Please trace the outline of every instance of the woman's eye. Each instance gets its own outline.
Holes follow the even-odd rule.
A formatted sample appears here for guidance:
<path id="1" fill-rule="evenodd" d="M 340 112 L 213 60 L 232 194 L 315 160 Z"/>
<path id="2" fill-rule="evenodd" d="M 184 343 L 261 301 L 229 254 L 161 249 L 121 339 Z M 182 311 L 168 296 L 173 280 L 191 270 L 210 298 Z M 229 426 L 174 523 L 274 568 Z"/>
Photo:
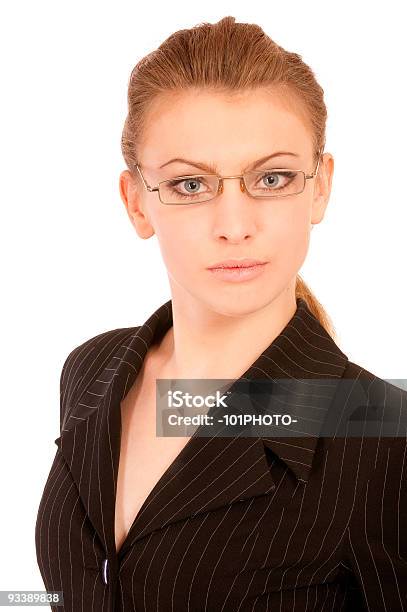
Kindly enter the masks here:
<path id="1" fill-rule="evenodd" d="M 298 178 L 298 173 L 294 171 L 267 171 L 260 177 L 255 186 L 255 189 L 259 189 L 265 191 L 282 191 L 287 189 L 291 190 L 293 189 Z"/>
<path id="2" fill-rule="evenodd" d="M 276 172 L 269 172 L 264 175 L 262 179 L 266 187 L 278 187 L 283 186 L 287 178 L 285 174 Z"/>
<path id="3" fill-rule="evenodd" d="M 270 173 L 265 175 L 264 175 L 263 179 L 266 185 L 268 186 L 272 186 L 276 185 L 279 182 L 278 177 L 281 176 L 276 173 Z"/>
<path id="4" fill-rule="evenodd" d="M 184 191 L 181 192 L 193 195 L 194 193 L 198 192 L 200 187 L 202 183 L 201 179 L 198 177 L 190 177 L 192 178 L 185 179 L 175 180 L 171 182 L 171 187 L 177 187 L 181 186 Z"/>

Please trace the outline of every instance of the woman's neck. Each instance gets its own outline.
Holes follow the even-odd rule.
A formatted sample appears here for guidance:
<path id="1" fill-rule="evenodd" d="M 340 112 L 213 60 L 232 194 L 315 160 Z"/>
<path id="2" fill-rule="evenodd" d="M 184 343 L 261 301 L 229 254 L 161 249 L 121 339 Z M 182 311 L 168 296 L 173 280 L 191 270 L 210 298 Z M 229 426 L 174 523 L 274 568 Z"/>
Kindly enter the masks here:
<path id="1" fill-rule="evenodd" d="M 297 308 L 295 299 L 281 300 L 277 299 L 263 308 L 245 316 L 198 316 L 194 312 L 191 317 L 191 309 L 179 308 L 173 301 L 173 325 L 162 338 L 160 343 L 152 347 L 152 359 L 156 369 L 162 378 L 194 378 L 235 379 L 240 377 L 266 348 L 273 342 L 293 316 Z"/>

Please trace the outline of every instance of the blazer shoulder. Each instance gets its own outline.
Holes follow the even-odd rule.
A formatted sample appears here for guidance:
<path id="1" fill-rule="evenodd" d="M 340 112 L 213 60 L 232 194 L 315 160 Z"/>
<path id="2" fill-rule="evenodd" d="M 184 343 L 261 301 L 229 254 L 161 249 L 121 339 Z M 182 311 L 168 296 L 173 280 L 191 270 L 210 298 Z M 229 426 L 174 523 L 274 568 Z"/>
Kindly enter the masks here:
<path id="1" fill-rule="evenodd" d="M 380 389 L 392 394 L 396 393 L 399 397 L 407 398 L 407 388 L 404 388 L 390 382 L 390 380 L 384 379 L 360 365 L 352 361 L 348 360 L 343 375 L 343 379 L 351 379 L 362 382 L 361 383 L 365 389 L 372 388 L 372 391 Z"/>
<path id="2" fill-rule="evenodd" d="M 377 414 L 382 414 L 385 419 L 390 419 L 405 428 L 407 423 L 407 389 L 380 377 L 358 364 L 348 360 L 342 379 L 348 379 L 355 381 L 355 390 L 361 391 L 366 399 L 366 404 L 370 412 L 374 411 L 377 419 Z M 353 386 L 353 382 L 350 385 L 350 391 L 352 391 Z"/>
<path id="3" fill-rule="evenodd" d="M 86 387 L 104 367 L 125 340 L 137 331 L 141 326 L 134 327 L 125 327 L 108 330 L 100 333 L 87 339 L 73 348 L 65 359 L 60 376 L 60 423 L 62 424 L 66 406 L 70 404 L 78 398 Z"/>

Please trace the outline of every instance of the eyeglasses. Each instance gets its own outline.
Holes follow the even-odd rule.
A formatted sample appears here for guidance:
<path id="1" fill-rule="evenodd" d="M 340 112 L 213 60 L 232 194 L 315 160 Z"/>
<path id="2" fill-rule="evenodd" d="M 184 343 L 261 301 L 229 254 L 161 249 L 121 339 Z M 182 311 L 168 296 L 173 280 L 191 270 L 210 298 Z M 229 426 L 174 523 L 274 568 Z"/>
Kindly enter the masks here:
<path id="1" fill-rule="evenodd" d="M 301 170 L 278 168 L 259 171 L 248 171 L 242 175 L 230 176 L 220 176 L 216 174 L 201 174 L 177 176 L 171 179 L 160 181 L 156 187 L 149 186 L 144 177 L 138 164 L 136 166 L 145 187 L 149 192 L 158 191 L 160 201 L 166 205 L 186 205 L 197 203 L 206 202 L 215 198 L 223 192 L 223 180 L 239 178 L 241 191 L 246 193 L 255 198 L 278 198 L 296 195 L 302 193 L 305 188 L 306 180 L 314 178 L 317 174 L 322 154 L 322 150 L 318 155 L 318 160 L 313 174 L 307 174 Z"/>

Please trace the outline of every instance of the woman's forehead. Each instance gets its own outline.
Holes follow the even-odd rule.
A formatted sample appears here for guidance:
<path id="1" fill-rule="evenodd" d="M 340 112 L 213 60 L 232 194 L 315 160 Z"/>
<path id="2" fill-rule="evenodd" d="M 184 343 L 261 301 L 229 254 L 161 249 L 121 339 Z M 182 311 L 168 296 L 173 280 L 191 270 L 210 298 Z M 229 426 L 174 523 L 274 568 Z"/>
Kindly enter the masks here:
<path id="1" fill-rule="evenodd" d="M 298 110 L 292 97 L 262 88 L 257 90 L 232 95 L 224 93 L 198 90 L 193 90 L 180 93 L 163 93 L 153 101 L 145 119 L 142 137 L 139 141 L 138 156 L 141 167 L 148 173 L 151 181 L 196 171 L 199 167 L 179 162 L 168 164 L 170 159 L 185 159 L 198 162 L 203 166 L 200 171 L 223 173 L 242 172 L 260 158 L 281 151 L 291 152 L 297 156 L 274 158 L 278 165 L 301 169 L 304 165 L 308 166 L 313 154 L 313 135 L 303 116 L 303 109 Z"/>
<path id="2" fill-rule="evenodd" d="M 182 131 L 187 127 L 195 133 L 205 129 L 200 135 L 203 137 L 215 130 L 232 130 L 236 132 L 260 123 L 265 120 L 262 126 L 263 130 L 270 126 L 290 127 L 299 123 L 304 123 L 304 110 L 301 104 L 278 94 L 252 91 L 244 96 L 230 98 L 224 94 L 206 93 L 199 95 L 192 92 L 169 96 L 162 94 L 153 101 L 146 114 L 144 124 L 149 132 L 153 130 L 155 125 L 157 133 L 164 128 L 169 131 Z"/>
<path id="3" fill-rule="evenodd" d="M 236 113 L 230 108 L 226 114 L 216 100 L 209 103 L 209 112 L 202 101 L 196 104 L 190 101 L 182 107 L 176 105 L 164 107 L 162 113 L 157 113 L 145 126 L 144 140 L 139 150 L 139 157 L 145 168 L 166 171 L 171 168 L 180 167 L 181 161 L 167 165 L 171 159 L 183 159 L 200 162 L 218 169 L 235 163 L 243 168 L 261 158 L 279 152 L 287 152 L 300 161 L 305 162 L 312 156 L 313 139 L 308 127 L 304 125 L 300 117 L 279 106 L 274 114 L 272 108 L 259 110 L 253 113 L 253 105 L 249 110 L 239 107 Z"/>

